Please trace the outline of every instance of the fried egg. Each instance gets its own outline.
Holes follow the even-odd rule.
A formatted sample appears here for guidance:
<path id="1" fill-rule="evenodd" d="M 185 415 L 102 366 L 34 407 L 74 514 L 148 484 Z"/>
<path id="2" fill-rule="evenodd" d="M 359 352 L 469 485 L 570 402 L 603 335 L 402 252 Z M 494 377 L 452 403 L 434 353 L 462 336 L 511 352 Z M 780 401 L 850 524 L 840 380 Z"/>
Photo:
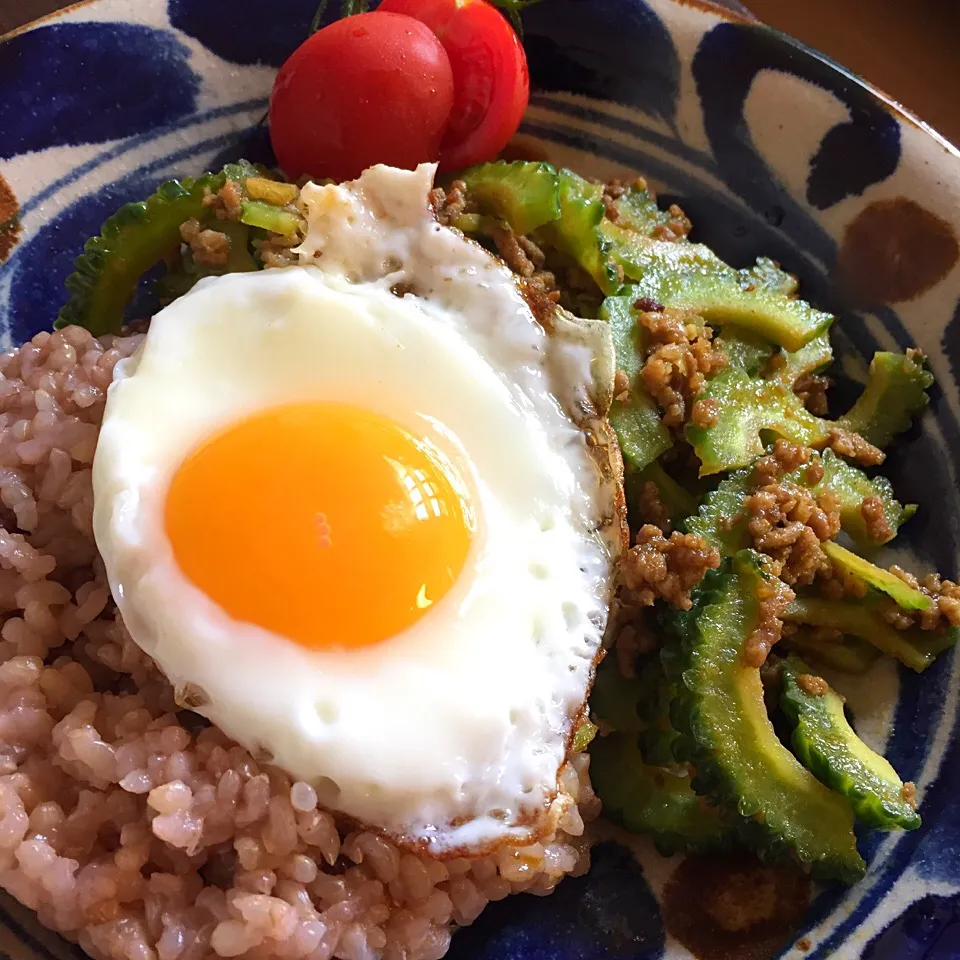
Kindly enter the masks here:
<path id="1" fill-rule="evenodd" d="M 118 608 L 134 641 L 158 663 L 180 698 L 246 747 L 316 788 L 323 805 L 434 855 L 481 852 L 499 843 L 527 843 L 546 829 L 558 797 L 558 775 L 587 695 L 607 618 L 623 521 L 614 449 L 601 418 L 614 372 L 604 323 L 554 318 L 549 334 L 533 315 L 513 274 L 482 248 L 436 222 L 427 203 L 434 168 L 411 171 L 374 167 L 351 185 L 304 187 L 301 197 L 309 228 L 295 266 L 207 279 L 155 316 L 139 350 L 116 368 L 94 462 L 95 536 Z"/>

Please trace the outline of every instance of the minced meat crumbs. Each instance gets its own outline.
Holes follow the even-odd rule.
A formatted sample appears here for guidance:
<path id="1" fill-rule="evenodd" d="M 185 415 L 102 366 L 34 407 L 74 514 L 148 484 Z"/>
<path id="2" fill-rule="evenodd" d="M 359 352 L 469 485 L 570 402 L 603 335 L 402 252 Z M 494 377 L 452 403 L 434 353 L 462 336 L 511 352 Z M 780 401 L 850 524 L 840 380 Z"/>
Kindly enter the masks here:
<path id="1" fill-rule="evenodd" d="M 794 591 L 781 580 L 772 576 L 763 580 L 758 590 L 758 613 L 756 625 L 744 648 L 744 661 L 750 667 L 759 668 L 764 665 L 771 649 L 781 639 L 783 632 L 783 614 L 796 597 Z"/>
<path id="2" fill-rule="evenodd" d="M 822 678 L 812 674 L 802 673 L 797 676 L 797 684 L 803 692 L 810 696 L 817 697 L 823 697 L 830 689 L 829 684 Z"/>
<path id="3" fill-rule="evenodd" d="M 696 317 L 682 312 L 664 309 L 644 310 L 652 304 L 645 301 L 638 301 L 635 308 L 639 311 L 637 321 L 647 332 L 648 340 L 646 361 L 641 371 L 643 385 L 663 411 L 663 422 L 669 428 L 678 428 L 686 422 L 690 410 L 709 377 L 724 367 L 727 361 L 719 343 L 713 341 L 713 331 Z"/>
<path id="4" fill-rule="evenodd" d="M 180 229 L 181 238 L 189 247 L 195 262 L 199 264 L 210 266 L 225 266 L 229 260 L 230 248 L 230 240 L 224 233 L 210 229 L 201 229 L 199 221 L 195 219 L 190 219 L 181 224 Z"/>
<path id="5" fill-rule="evenodd" d="M 929 574 L 921 580 L 894 564 L 889 571 L 912 587 L 929 596 L 935 602 L 931 610 L 909 612 L 904 610 L 889 598 L 883 598 L 879 603 L 879 609 L 885 620 L 897 629 L 909 629 L 916 626 L 923 630 L 931 631 L 960 626 L 960 586 L 950 580 L 942 580 L 937 573 Z"/>
<path id="6" fill-rule="evenodd" d="M 645 524 L 639 529 L 635 545 L 628 550 L 621 562 L 621 577 L 631 600 L 639 606 L 652 606 L 657 599 L 663 599 L 678 609 L 690 609 L 692 605 L 690 591 L 703 577 L 707 570 L 718 567 L 721 559 L 719 552 L 698 535 L 673 532 L 667 539 L 662 529 L 652 524 Z"/>
<path id="7" fill-rule="evenodd" d="M 865 523 L 867 536 L 876 543 L 883 543 L 891 539 L 894 533 L 886 518 L 883 500 L 877 496 L 868 496 L 862 502 L 860 508 L 861 515 Z"/>
<path id="8" fill-rule="evenodd" d="M 840 519 L 835 496 L 829 490 L 816 497 L 804 487 L 775 481 L 744 497 L 744 510 L 747 517 L 747 528 L 756 549 L 772 557 L 778 563 L 780 576 L 787 584 L 811 584 L 817 576 L 832 572 L 832 564 L 820 546 L 822 542 L 832 539 L 840 531 Z"/>

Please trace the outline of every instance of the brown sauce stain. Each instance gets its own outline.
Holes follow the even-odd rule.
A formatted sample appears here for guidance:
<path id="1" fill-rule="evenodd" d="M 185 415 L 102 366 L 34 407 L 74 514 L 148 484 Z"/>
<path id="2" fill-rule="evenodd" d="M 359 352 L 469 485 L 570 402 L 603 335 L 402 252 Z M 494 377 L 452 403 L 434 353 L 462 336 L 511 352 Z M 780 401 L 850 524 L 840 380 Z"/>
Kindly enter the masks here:
<path id="1" fill-rule="evenodd" d="M 661 904 L 661 912 L 666 930 L 699 960 L 771 960 L 789 943 L 807 911 L 811 895 L 810 881 L 796 868 L 789 866 L 768 866 L 745 854 L 729 854 L 719 856 L 689 857 L 681 863 L 664 889 Z"/>
<path id="2" fill-rule="evenodd" d="M 4 262 L 9 256 L 18 241 L 21 230 L 21 225 L 19 219 L 19 208 L 15 195 L 4 178 L 0 174 L 0 263 Z"/>
<path id="3" fill-rule="evenodd" d="M 912 200 L 896 198 L 876 202 L 866 207 L 846 229 L 837 262 L 838 279 L 842 290 L 855 306 L 869 307 L 912 300 L 933 287 L 948 274 L 960 257 L 960 245 L 950 225 Z"/>

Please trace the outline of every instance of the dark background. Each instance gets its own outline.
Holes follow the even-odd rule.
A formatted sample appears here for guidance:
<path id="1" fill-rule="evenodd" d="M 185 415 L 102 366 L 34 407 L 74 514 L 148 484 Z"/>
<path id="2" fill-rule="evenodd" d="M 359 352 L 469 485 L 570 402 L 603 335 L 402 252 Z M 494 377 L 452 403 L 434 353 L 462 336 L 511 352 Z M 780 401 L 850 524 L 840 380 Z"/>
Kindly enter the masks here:
<path id="1" fill-rule="evenodd" d="M 891 96 L 905 105 L 950 139 L 960 145 L 960 55 L 956 52 L 960 41 L 960 2 L 956 0 L 743 0 L 759 18 L 821 50 L 886 91 Z M 63 0 L 0 0 L 0 34 L 67 5 Z"/>

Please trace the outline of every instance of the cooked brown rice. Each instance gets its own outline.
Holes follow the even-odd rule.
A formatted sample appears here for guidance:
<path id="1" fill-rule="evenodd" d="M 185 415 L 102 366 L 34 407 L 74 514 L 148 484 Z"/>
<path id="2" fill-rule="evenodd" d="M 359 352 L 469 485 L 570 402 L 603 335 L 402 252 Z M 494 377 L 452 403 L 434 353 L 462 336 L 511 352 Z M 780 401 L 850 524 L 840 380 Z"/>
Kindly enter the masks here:
<path id="1" fill-rule="evenodd" d="M 487 903 L 517 891 L 548 893 L 564 875 L 585 872 L 589 861 L 582 820 L 597 812 L 584 754 L 573 758 L 563 771 L 556 834 L 546 842 L 478 859 L 438 862 L 405 852 L 375 833 L 351 831 L 318 807 L 314 789 L 254 760 L 249 753 L 174 704 L 171 687 L 130 639 L 115 611 L 93 541 L 91 467 L 106 394 L 115 363 L 133 351 L 140 337 L 97 340 L 80 328 L 42 334 L 0 358 L 0 676 L 0 886 L 93 956 L 118 960 L 197 960 L 202 957 L 433 960 L 446 953 L 453 928 L 472 922 Z"/>

